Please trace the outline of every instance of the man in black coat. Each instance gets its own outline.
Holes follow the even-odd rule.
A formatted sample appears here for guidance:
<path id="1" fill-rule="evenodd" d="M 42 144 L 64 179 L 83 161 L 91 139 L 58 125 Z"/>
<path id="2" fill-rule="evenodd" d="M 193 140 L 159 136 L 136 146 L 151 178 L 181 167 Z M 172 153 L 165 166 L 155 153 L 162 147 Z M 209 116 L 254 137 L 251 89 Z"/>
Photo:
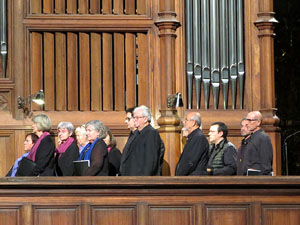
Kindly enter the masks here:
<path id="1" fill-rule="evenodd" d="M 206 168 L 208 160 L 208 156 L 209 146 L 208 142 L 206 138 L 200 129 L 201 125 L 201 115 L 197 112 L 189 112 L 183 121 L 184 125 L 188 132 L 188 139 L 186 144 L 181 155 L 178 163 L 176 167 L 175 174 L 177 176 L 200 175 L 206 174 Z"/>
<path id="2" fill-rule="evenodd" d="M 159 134 L 157 130 L 153 128 L 150 124 L 151 120 L 151 114 L 149 109 L 145 106 L 136 107 L 133 113 L 134 117 L 134 124 L 137 129 L 129 139 L 125 146 L 123 152 L 126 153 L 122 156 L 121 163 L 121 176 L 151 176 L 160 175 L 160 160 L 162 156 L 161 151 L 162 141 Z"/>

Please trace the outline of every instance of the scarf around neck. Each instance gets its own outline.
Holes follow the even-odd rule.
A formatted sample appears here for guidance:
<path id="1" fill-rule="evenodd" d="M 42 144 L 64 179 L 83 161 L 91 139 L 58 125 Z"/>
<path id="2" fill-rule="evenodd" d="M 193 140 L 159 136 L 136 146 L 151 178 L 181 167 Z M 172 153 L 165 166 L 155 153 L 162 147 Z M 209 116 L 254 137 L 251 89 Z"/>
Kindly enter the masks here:
<path id="1" fill-rule="evenodd" d="M 81 152 L 79 157 L 78 160 L 90 160 L 92 149 L 93 151 L 94 145 L 97 144 L 95 143 L 99 141 L 98 137 L 93 143 L 88 143 Z"/>
<path id="2" fill-rule="evenodd" d="M 47 132 L 43 132 L 43 133 L 36 142 L 32 148 L 28 156 L 26 157 L 29 159 L 35 162 L 35 160 L 36 152 L 41 142 L 46 136 L 50 135 L 50 133 L 46 131 Z"/>
<path id="3" fill-rule="evenodd" d="M 55 152 L 58 154 L 59 154 L 59 159 L 64 152 L 65 154 L 65 152 L 73 142 L 74 140 L 74 138 L 73 137 L 69 137 L 69 138 L 57 147 Z"/>

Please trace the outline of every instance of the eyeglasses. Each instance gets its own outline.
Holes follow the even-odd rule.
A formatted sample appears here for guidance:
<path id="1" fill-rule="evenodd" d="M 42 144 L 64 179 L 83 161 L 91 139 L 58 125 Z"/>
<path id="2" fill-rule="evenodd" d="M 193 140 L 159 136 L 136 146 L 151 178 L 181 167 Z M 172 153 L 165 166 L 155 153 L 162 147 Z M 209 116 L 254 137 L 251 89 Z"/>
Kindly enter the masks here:
<path id="1" fill-rule="evenodd" d="M 135 116 L 133 117 L 135 121 L 136 120 L 137 120 L 141 118 L 144 118 L 146 116 Z"/>
<path id="2" fill-rule="evenodd" d="M 257 119 L 245 119 L 250 122 L 257 121 L 259 120 Z"/>
<path id="3" fill-rule="evenodd" d="M 181 121 L 185 122 L 190 121 L 195 121 L 192 119 L 186 119 L 186 118 Z"/>
<path id="4" fill-rule="evenodd" d="M 209 133 L 218 133 L 218 131 L 214 130 L 209 130 Z"/>
<path id="5" fill-rule="evenodd" d="M 64 128 L 63 129 L 59 129 L 58 132 L 59 133 L 64 133 L 68 132 L 68 129 Z"/>

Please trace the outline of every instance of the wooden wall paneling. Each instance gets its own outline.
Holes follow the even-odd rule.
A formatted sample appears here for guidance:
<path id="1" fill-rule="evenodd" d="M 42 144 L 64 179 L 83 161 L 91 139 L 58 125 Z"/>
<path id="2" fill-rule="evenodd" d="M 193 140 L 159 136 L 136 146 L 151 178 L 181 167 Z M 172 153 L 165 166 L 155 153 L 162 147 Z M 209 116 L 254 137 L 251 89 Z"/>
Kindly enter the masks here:
<path id="1" fill-rule="evenodd" d="M 69 14 L 76 14 L 77 12 L 77 0 L 67 0 L 66 4 L 67 4 L 66 8 L 66 12 Z"/>
<path id="2" fill-rule="evenodd" d="M 31 84 L 32 86 L 31 93 L 29 93 L 26 91 L 24 92 L 28 94 L 39 92 L 38 91 L 43 88 L 42 83 L 43 68 L 42 63 L 42 34 L 38 32 L 32 32 L 31 37 L 31 64 L 32 62 L 31 70 L 32 68 L 31 75 Z M 36 104 L 32 104 L 32 109 L 35 110 L 39 110 L 42 108 Z"/>
<path id="3" fill-rule="evenodd" d="M 124 13 L 124 11 L 123 0 L 113 0 L 113 5 L 114 7 L 113 12 L 114 14 L 118 14 L 119 15 Z"/>
<path id="4" fill-rule="evenodd" d="M 112 0 L 102 0 L 102 13 L 105 14 L 112 14 Z"/>
<path id="5" fill-rule="evenodd" d="M 103 63 L 103 109 L 104 111 L 108 111 L 113 110 L 113 91 L 114 93 L 113 86 L 113 65 L 112 56 L 113 50 L 112 43 L 113 45 L 112 39 L 113 37 L 111 33 L 103 33 L 103 40 L 102 44 L 103 48 L 103 59 L 102 57 Z"/>
<path id="6" fill-rule="evenodd" d="M 68 105 L 67 110 L 72 111 L 77 111 L 78 109 L 78 95 L 79 97 L 78 91 L 79 93 L 78 84 L 79 84 L 78 79 L 78 33 L 68 32 L 67 35 L 67 93 Z"/>
<path id="7" fill-rule="evenodd" d="M 136 1 L 134 0 L 125 0 L 125 13 L 129 15 L 133 15 L 135 14 L 136 6 Z"/>
<path id="8" fill-rule="evenodd" d="M 300 218 L 300 204 L 296 205 L 271 205 L 267 206 L 262 205 L 262 224 L 265 225 L 283 225 L 281 224 L 288 225 L 294 225 L 299 224 Z"/>
<path id="9" fill-rule="evenodd" d="M 170 207 L 159 206 L 155 207 L 156 206 L 151 206 L 149 209 L 149 225 L 194 225 L 194 214 L 191 207 L 182 206 L 182 207 L 178 206 L 174 206 Z"/>
<path id="10" fill-rule="evenodd" d="M 225 205 L 220 207 L 219 205 L 213 206 L 215 205 L 210 205 L 210 206 L 206 208 L 206 224 L 223 225 L 250 225 L 250 222 L 248 222 L 250 217 L 249 210 L 247 206 L 238 206 L 234 207 L 227 205 Z"/>
<path id="11" fill-rule="evenodd" d="M 53 7 L 53 0 L 43 0 L 43 13 L 46 14 L 52 14 L 54 10 Z"/>
<path id="12" fill-rule="evenodd" d="M 90 13 L 93 14 L 100 14 L 100 1 L 98 0 L 90 0 Z"/>
<path id="13" fill-rule="evenodd" d="M 134 206 L 109 206 L 105 205 L 107 206 L 91 206 L 91 224 L 96 225 L 116 225 L 114 224 L 123 225 L 136 225 L 136 207 Z"/>
<path id="14" fill-rule="evenodd" d="M 87 14 L 88 12 L 88 5 L 89 1 L 88 3 L 89 0 L 78 0 L 78 13 L 83 14 Z"/>
<path id="15" fill-rule="evenodd" d="M 125 54 L 124 49 L 124 34 L 122 33 L 114 33 L 114 72 L 115 76 L 114 83 L 115 111 L 121 111 L 125 109 L 125 94 L 124 75 L 125 62 L 124 57 Z"/>
<path id="16" fill-rule="evenodd" d="M 90 110 L 90 49 L 89 34 L 87 33 L 80 32 L 79 35 L 79 65 L 80 71 L 79 69 L 80 95 L 80 110 L 82 111 L 86 111 Z"/>
<path id="17" fill-rule="evenodd" d="M 44 109 L 47 110 L 53 110 L 56 108 L 54 107 L 55 101 L 55 89 L 54 85 L 55 83 L 54 79 L 55 73 L 55 69 L 54 48 L 55 50 L 54 41 L 54 34 L 50 32 L 44 32 L 44 61 L 44 86 L 45 102 Z"/>
<path id="18" fill-rule="evenodd" d="M 137 14 L 142 15 L 146 14 L 147 6 L 147 2 L 149 1 L 143 0 L 136 0 L 137 8 L 136 10 Z"/>
<path id="19" fill-rule="evenodd" d="M 66 8 L 65 4 L 65 0 L 61 1 L 63 0 L 55 0 L 55 13 L 58 14 L 64 14 L 66 12 L 65 9 Z"/>
<path id="20" fill-rule="evenodd" d="M 135 107 L 136 105 L 136 35 L 132 33 L 126 33 L 125 36 L 125 55 L 126 85 L 126 108 Z"/>
<path id="21" fill-rule="evenodd" d="M 13 131 L 1 131 L 0 134 L 0 146 L 2 147 L 1 154 L 2 155 L 0 161 L 0 174 L 4 175 L 5 176 L 10 169 L 14 162 L 18 153 L 18 152 L 15 151 L 15 141 L 14 143 L 15 136 Z"/>
<path id="22" fill-rule="evenodd" d="M 150 108 L 149 103 L 149 95 L 150 97 L 149 88 L 149 82 L 148 71 L 149 67 L 148 52 L 149 51 L 148 44 L 148 38 L 147 34 L 142 33 L 138 33 L 137 36 L 138 54 L 137 52 L 138 58 L 138 105 L 145 105 Z"/>
<path id="23" fill-rule="evenodd" d="M 0 224 L 11 225 L 21 225 L 19 216 L 20 214 L 20 206 L 14 206 L 2 204 L 0 206 Z"/>
<path id="24" fill-rule="evenodd" d="M 37 225 L 44 225 L 63 224 L 74 225 L 78 225 L 80 224 L 80 220 L 79 207 L 76 207 L 76 205 L 65 206 L 56 204 L 57 205 L 50 206 L 52 205 L 42 206 L 33 206 L 34 213 L 34 224 Z"/>
<path id="25" fill-rule="evenodd" d="M 101 56 L 101 52 L 102 48 L 101 43 L 101 34 L 99 33 L 91 33 L 91 110 L 99 111 L 102 110 L 102 81 L 101 83 L 102 77 Z"/>
<path id="26" fill-rule="evenodd" d="M 137 224 L 140 225 L 148 225 L 149 223 L 149 211 L 148 202 L 144 201 L 142 202 L 138 202 L 137 205 Z"/>
<path id="27" fill-rule="evenodd" d="M 66 72 L 66 33 L 56 32 L 55 35 L 55 47 L 56 53 L 55 58 L 56 78 L 55 76 L 56 88 L 56 110 L 60 111 L 64 111 L 66 110 L 66 106 L 67 96 L 66 97 L 67 92 L 66 87 L 67 89 Z"/>
<path id="28" fill-rule="evenodd" d="M 27 203 L 29 204 L 24 204 L 21 209 L 21 214 L 20 218 L 21 216 L 22 225 L 32 225 L 33 223 L 33 209 L 31 203 Z"/>
<path id="29" fill-rule="evenodd" d="M 33 14 L 38 14 L 42 12 L 42 0 L 31 0 L 30 3 L 30 13 Z"/>

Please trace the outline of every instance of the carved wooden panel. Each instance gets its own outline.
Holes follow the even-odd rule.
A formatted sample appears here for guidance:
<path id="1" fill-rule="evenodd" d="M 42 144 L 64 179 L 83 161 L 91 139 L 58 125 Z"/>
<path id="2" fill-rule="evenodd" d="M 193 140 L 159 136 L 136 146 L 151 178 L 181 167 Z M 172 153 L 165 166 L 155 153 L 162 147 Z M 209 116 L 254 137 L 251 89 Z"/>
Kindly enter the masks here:
<path id="1" fill-rule="evenodd" d="M 80 216 L 79 207 L 75 205 L 68 206 L 52 205 L 49 205 L 45 206 L 34 206 L 34 224 L 37 225 L 52 225 L 56 224 L 73 225 L 77 225 L 81 224 L 79 220 L 80 220 Z"/>
<path id="2" fill-rule="evenodd" d="M 7 173 L 13 164 L 13 163 L 15 160 L 15 153 L 14 149 L 15 149 L 14 141 L 15 137 L 14 132 L 10 131 L 0 131 L 0 144 L 1 148 L 0 155 L 1 153 L 0 164 L 0 174 L 3 175 L 7 174 Z"/>
<path id="3" fill-rule="evenodd" d="M 265 225 L 298 225 L 300 222 L 300 204 L 296 205 L 280 205 L 262 206 L 262 224 Z"/>
<path id="4" fill-rule="evenodd" d="M 7 225 L 20 225 L 20 210 L 19 206 L 12 206 L 3 204 L 3 206 L 1 203 L 0 208 L 0 224 Z"/>
<path id="5" fill-rule="evenodd" d="M 226 205 L 214 205 L 206 206 L 206 210 L 205 208 L 206 214 L 206 225 L 249 225 L 251 224 L 249 220 L 250 216 L 250 214 L 249 210 L 247 206 L 236 206 L 228 204 Z"/>
<path id="6" fill-rule="evenodd" d="M 162 207 L 156 206 L 158 207 L 150 207 L 149 212 L 149 225 L 190 225 L 194 224 L 194 215 L 192 209 L 192 207 L 184 206 Z"/>
<path id="7" fill-rule="evenodd" d="M 137 223 L 136 218 L 137 216 L 136 207 L 132 206 L 91 206 L 91 224 L 96 225 L 117 225 L 115 224 L 122 225 L 136 225 Z"/>

